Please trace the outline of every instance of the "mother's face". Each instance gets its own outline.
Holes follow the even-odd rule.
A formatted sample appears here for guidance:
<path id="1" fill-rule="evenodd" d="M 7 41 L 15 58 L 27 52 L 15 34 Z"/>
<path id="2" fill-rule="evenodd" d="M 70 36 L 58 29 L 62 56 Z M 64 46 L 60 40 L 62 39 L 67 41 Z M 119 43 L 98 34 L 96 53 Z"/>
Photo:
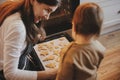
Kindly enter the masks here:
<path id="1" fill-rule="evenodd" d="M 34 18 L 34 22 L 37 23 L 42 20 L 46 20 L 49 19 L 50 14 L 56 10 L 58 6 L 50 6 L 46 4 L 42 3 L 39 3 L 35 0 L 33 0 L 33 8 Z"/>

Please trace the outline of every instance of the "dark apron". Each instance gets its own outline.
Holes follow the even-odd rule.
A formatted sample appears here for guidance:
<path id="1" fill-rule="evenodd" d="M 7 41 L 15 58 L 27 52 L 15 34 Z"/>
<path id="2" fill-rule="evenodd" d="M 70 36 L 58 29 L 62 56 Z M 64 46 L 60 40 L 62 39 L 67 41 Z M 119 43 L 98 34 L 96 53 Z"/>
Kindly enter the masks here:
<path id="1" fill-rule="evenodd" d="M 5 80 L 4 74 L 2 69 L 0 72 L 0 80 Z"/>
<path id="2" fill-rule="evenodd" d="M 33 47 L 35 45 L 32 44 L 28 44 L 30 45 L 27 45 L 26 49 L 25 49 L 23 54 L 20 56 L 18 68 L 20 69 L 34 71 L 39 71 L 44 70 L 44 69 L 41 62 L 36 53 Z"/>

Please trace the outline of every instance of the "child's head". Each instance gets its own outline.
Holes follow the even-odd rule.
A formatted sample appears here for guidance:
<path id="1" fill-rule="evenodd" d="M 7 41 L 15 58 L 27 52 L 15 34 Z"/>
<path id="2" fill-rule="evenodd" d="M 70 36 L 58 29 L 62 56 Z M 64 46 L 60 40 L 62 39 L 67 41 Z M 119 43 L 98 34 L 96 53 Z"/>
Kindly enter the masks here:
<path id="1" fill-rule="evenodd" d="M 72 27 L 75 33 L 76 34 L 80 34 L 85 36 L 94 35 L 99 36 L 100 34 L 102 24 L 103 20 L 103 14 L 101 8 L 96 3 L 90 2 L 88 3 L 80 4 L 75 11 L 72 22 L 73 26 Z"/>

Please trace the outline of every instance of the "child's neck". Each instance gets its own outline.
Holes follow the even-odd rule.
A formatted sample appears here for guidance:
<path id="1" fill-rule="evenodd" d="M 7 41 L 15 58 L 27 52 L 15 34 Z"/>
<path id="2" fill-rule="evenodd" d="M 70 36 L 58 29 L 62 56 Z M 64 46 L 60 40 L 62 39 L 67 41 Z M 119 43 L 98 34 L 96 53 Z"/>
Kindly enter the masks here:
<path id="1" fill-rule="evenodd" d="M 75 43 L 80 44 L 89 44 L 94 40 L 93 37 L 94 36 L 88 36 L 76 35 L 75 39 Z"/>

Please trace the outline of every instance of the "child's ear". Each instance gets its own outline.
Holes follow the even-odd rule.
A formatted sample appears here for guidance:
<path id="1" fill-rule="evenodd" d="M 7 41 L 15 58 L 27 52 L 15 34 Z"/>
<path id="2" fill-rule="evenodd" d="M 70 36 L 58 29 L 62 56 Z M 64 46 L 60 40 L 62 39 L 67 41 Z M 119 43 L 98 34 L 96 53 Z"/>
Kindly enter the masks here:
<path id="1" fill-rule="evenodd" d="M 72 22 L 72 36 L 74 40 L 76 36 L 76 30 L 74 29 L 76 29 L 74 24 Z"/>
<path id="2" fill-rule="evenodd" d="M 76 32 L 76 29 L 74 23 L 72 23 L 72 31 Z"/>
<path id="3" fill-rule="evenodd" d="M 30 0 L 31 5 L 33 5 L 33 2 L 36 0 Z"/>

